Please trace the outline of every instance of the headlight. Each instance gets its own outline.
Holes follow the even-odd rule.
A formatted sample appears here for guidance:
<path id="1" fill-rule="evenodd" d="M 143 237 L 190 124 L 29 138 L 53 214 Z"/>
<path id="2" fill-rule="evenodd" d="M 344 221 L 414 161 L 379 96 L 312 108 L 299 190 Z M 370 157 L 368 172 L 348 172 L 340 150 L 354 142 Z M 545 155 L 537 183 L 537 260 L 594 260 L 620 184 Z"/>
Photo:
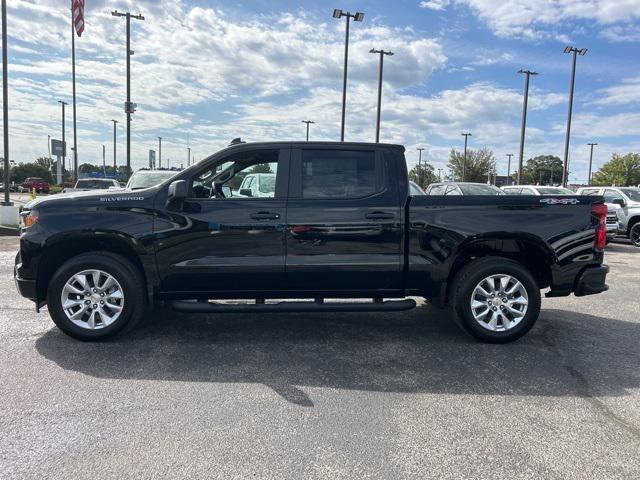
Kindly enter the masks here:
<path id="1" fill-rule="evenodd" d="M 21 215 L 22 215 L 22 220 L 24 228 L 27 228 L 33 226 L 38 220 L 38 214 L 37 212 L 32 210 L 32 211 L 23 212 Z"/>

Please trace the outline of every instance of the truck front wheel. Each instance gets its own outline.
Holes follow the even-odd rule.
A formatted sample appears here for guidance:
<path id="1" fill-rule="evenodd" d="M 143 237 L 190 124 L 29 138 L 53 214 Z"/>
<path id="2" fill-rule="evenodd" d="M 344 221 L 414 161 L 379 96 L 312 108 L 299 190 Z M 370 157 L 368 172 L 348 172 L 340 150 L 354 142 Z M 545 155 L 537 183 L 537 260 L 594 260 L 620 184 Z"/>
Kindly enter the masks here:
<path id="1" fill-rule="evenodd" d="M 63 264 L 55 273 L 50 282 L 47 298 L 49 312 L 55 324 L 68 335 L 81 340 L 101 340 L 115 335 L 125 329 L 133 328 L 144 314 L 146 304 L 144 282 L 141 274 L 127 259 L 109 252 L 93 252 L 74 257 Z"/>
<path id="2" fill-rule="evenodd" d="M 520 338 L 530 330 L 539 316 L 541 299 L 539 286 L 529 271 L 521 263 L 501 257 L 485 257 L 468 263 L 456 276 L 451 289 L 451 302 L 457 323 L 468 333 L 482 341 L 490 343 L 507 343 Z"/>

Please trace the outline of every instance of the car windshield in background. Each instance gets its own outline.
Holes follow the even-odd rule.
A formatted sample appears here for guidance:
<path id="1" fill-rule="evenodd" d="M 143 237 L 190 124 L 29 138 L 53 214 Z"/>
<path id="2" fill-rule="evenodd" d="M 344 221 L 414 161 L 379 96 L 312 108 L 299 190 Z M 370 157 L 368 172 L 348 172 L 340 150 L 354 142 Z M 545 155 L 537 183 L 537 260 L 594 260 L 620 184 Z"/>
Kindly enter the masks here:
<path id="1" fill-rule="evenodd" d="M 538 192 L 542 195 L 574 195 L 576 194 L 572 191 L 568 189 L 557 187 L 537 187 Z"/>
<path id="2" fill-rule="evenodd" d="M 276 179 L 275 175 L 269 176 L 261 176 L 259 190 L 262 193 L 271 193 L 275 192 L 275 185 Z"/>
<path id="3" fill-rule="evenodd" d="M 458 184 L 464 195 L 504 195 L 503 191 L 496 187 L 491 185 L 485 185 L 463 184 Z"/>
<path id="4" fill-rule="evenodd" d="M 640 202 L 640 189 L 630 188 L 623 188 L 619 190 L 624 194 L 631 200 Z"/>
<path id="5" fill-rule="evenodd" d="M 172 171 L 158 171 L 156 172 L 139 172 L 134 174 L 129 181 L 127 188 L 132 190 L 148 188 L 157 185 L 174 176 L 176 172 Z"/>

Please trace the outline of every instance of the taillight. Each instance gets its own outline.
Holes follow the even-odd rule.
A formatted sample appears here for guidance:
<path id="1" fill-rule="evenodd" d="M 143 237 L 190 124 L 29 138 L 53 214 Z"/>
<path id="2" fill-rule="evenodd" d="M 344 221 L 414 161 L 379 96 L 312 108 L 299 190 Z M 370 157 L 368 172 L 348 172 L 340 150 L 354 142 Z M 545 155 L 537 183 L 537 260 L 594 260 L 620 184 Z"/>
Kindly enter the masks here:
<path id="1" fill-rule="evenodd" d="M 603 251 L 606 245 L 607 232 L 606 229 L 606 218 L 608 211 L 608 207 L 604 204 L 593 204 L 591 211 L 592 215 L 598 219 L 598 225 L 596 226 L 595 237 L 595 241 L 594 248 L 599 251 Z"/>

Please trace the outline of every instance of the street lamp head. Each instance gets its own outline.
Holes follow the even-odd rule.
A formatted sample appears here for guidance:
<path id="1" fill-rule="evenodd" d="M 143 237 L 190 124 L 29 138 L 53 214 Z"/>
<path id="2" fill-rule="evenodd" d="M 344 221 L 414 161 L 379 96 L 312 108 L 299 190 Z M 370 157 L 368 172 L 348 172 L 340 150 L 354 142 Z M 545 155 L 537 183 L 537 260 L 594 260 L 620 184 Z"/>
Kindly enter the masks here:
<path id="1" fill-rule="evenodd" d="M 578 54 L 582 56 L 583 56 L 587 53 L 588 49 L 584 48 L 583 48 L 579 50 L 578 49 Z"/>
<path id="2" fill-rule="evenodd" d="M 354 18 L 354 21 L 358 22 L 362 22 L 364 18 L 364 13 L 362 12 L 356 12 L 353 18 Z"/>
<path id="3" fill-rule="evenodd" d="M 380 50 L 377 50 L 373 48 L 371 48 L 369 52 L 370 53 L 377 54 L 375 53 L 380 53 Z"/>
<path id="4" fill-rule="evenodd" d="M 567 54 L 573 51 L 574 48 L 571 46 L 566 46 L 563 52 L 566 54 Z"/>
<path id="5" fill-rule="evenodd" d="M 340 9 L 334 9 L 332 14 L 333 18 L 338 18 L 338 19 L 342 17 L 343 15 L 343 11 Z"/>

